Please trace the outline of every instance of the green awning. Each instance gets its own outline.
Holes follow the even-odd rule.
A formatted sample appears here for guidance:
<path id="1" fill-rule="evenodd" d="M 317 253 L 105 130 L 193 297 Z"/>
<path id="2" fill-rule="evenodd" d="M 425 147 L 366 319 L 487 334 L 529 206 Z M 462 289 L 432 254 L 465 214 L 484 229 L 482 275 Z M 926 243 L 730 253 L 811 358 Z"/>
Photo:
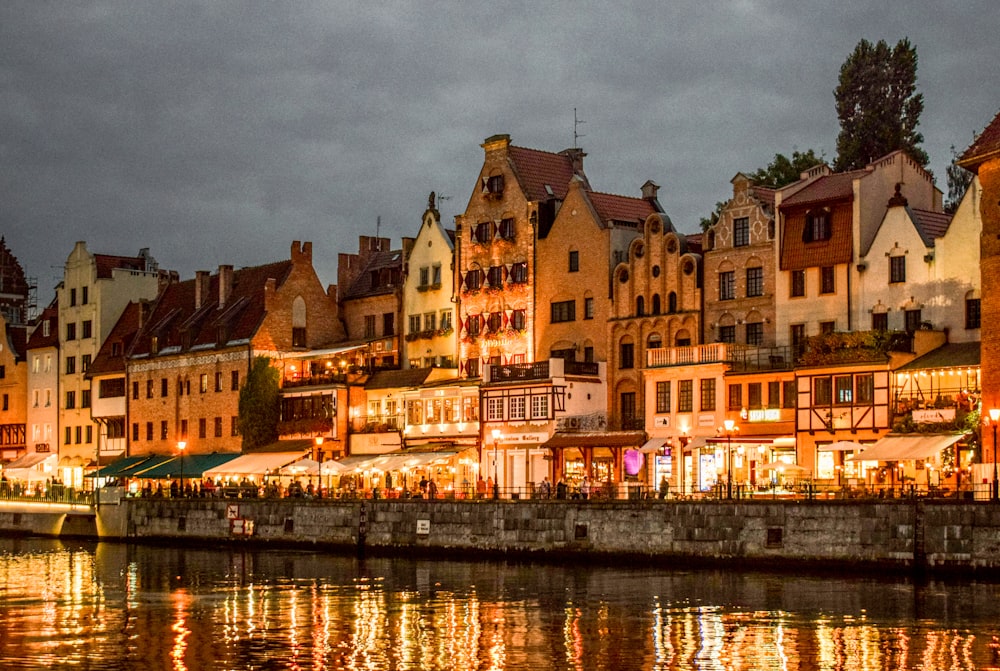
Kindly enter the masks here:
<path id="1" fill-rule="evenodd" d="M 184 479 L 193 478 L 201 478 L 205 471 L 219 466 L 240 456 L 239 454 L 231 453 L 222 454 L 217 453 L 202 455 L 184 455 L 180 457 L 172 457 L 159 464 L 147 469 L 135 469 L 128 476 L 146 479 L 160 479 L 179 478 L 183 474 Z"/>
<path id="2" fill-rule="evenodd" d="M 103 467 L 95 473 L 86 474 L 86 477 L 97 477 L 106 478 L 123 477 L 127 476 L 128 472 L 141 469 L 143 464 L 148 462 L 150 467 L 168 458 L 149 455 L 125 457 Z"/>

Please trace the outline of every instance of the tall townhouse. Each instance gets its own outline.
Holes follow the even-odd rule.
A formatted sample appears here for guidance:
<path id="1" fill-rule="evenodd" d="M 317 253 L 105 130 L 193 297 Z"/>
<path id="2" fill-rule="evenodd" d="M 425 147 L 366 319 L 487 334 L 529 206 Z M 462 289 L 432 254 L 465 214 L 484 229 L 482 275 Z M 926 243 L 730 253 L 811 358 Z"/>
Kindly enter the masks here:
<path id="1" fill-rule="evenodd" d="M 536 275 L 537 241 L 547 235 L 575 177 L 587 184 L 582 164 L 584 153 L 576 148 L 556 154 L 511 145 L 510 135 L 502 134 L 487 138 L 481 146 L 485 153 L 484 162 L 464 214 L 456 216 L 456 291 L 458 298 L 457 328 L 459 332 L 458 359 L 461 374 L 466 377 L 480 377 L 485 364 L 531 363 L 538 356 L 545 357 L 547 352 L 537 353 L 539 310 L 558 310 L 555 321 L 568 319 L 569 302 L 542 306 L 537 300 L 538 279 Z"/>
<path id="2" fill-rule="evenodd" d="M 1000 324 L 1000 114 L 999 112 L 961 157 L 958 164 L 977 175 L 980 190 L 977 204 L 981 218 L 980 257 L 982 323 Z M 991 409 L 1000 409 L 1000 329 L 985 329 L 982 333 L 982 407 L 985 415 Z M 995 463 L 996 446 L 984 440 L 984 444 L 995 449 L 984 449 L 983 460 Z"/>
<path id="3" fill-rule="evenodd" d="M 435 202 L 435 194 L 431 193 L 427 208 L 423 215 L 420 230 L 416 237 L 405 266 L 402 295 L 403 315 L 406 320 L 402 359 L 403 368 L 456 367 L 456 351 L 454 273 L 454 231 L 443 228 Z"/>
<path id="4" fill-rule="evenodd" d="M 391 250 L 388 238 L 360 236 L 358 254 L 339 254 L 337 296 L 348 340 L 364 343 L 365 347 L 359 351 L 364 368 L 368 370 L 400 368 L 401 349 L 400 344 L 401 323 L 403 316 L 403 270 L 413 245 L 413 238 L 404 238 L 402 249 Z"/>
<path id="5" fill-rule="evenodd" d="M 19 261 L 7 246 L 4 237 L 0 236 L 0 312 L 9 325 L 24 325 L 28 323 L 28 310 L 30 306 L 33 288 L 32 283 L 27 277 Z"/>
<path id="6" fill-rule="evenodd" d="M 703 331 L 701 316 L 702 290 L 702 259 L 700 242 L 677 232 L 669 218 L 661 213 L 653 213 L 644 220 L 640 236 L 632 240 L 625 256 L 614 268 L 612 284 L 613 299 L 608 327 L 610 347 L 609 364 L 612 427 L 628 430 L 647 429 L 649 415 L 644 412 L 646 403 L 642 376 L 653 352 L 693 346 L 702 343 Z"/>
<path id="7" fill-rule="evenodd" d="M 182 440 L 189 454 L 239 452 L 243 443 L 238 428 L 239 391 L 256 356 L 267 356 L 285 380 L 302 380 L 301 401 L 282 400 L 284 412 L 302 411 L 281 434 L 298 436 L 307 446 L 314 439 L 333 442 L 345 439 L 337 433 L 335 389 L 341 388 L 327 371 L 339 365 L 332 346 L 344 340 L 332 288 L 325 292 L 312 265 L 312 244 L 295 241 L 291 246 L 290 260 L 235 270 L 229 265 L 220 266 L 217 275 L 200 270 L 193 280 L 172 283 L 159 295 L 127 353 L 127 434 L 129 455 L 176 454 Z M 316 385 L 306 383 L 314 375 Z"/>
<path id="8" fill-rule="evenodd" d="M 134 257 L 117 256 L 91 253 L 84 242 L 78 242 L 66 261 L 63 280 L 56 289 L 60 324 L 59 344 L 60 466 L 65 472 L 64 483 L 69 486 L 82 487 L 84 468 L 96 460 L 98 426 L 91 419 L 92 390 L 86 373 L 105 338 L 118 320 L 126 305 L 133 300 L 157 298 L 162 274 L 146 248 Z"/>
<path id="9" fill-rule="evenodd" d="M 0 374 L 0 450 L 5 461 L 25 455 L 27 448 L 26 431 L 27 421 L 28 364 L 27 349 L 27 327 L 23 324 L 9 324 L 6 314 L 0 313 Z"/>
<path id="10" fill-rule="evenodd" d="M 58 455 L 59 401 L 59 309 L 54 301 L 46 307 L 32 325 L 27 342 L 28 371 L 27 376 L 27 436 L 27 452 Z"/>

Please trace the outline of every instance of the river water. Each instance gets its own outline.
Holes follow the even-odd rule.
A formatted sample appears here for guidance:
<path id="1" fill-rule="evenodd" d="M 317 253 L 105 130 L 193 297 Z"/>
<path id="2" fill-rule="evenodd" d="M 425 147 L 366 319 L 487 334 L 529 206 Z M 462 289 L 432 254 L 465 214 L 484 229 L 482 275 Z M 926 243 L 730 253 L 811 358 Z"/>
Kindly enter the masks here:
<path id="1" fill-rule="evenodd" d="M 307 552 L 206 550 L 0 538 L 0 669 L 289 669 L 608 670 L 653 669 L 855 670 L 900 669 L 950 670 L 1000 668 L 995 638 L 1000 632 L 1000 584 L 931 582 L 917 585 L 907 579 L 792 575 L 716 570 L 685 570 L 406 559 L 358 558 Z"/>

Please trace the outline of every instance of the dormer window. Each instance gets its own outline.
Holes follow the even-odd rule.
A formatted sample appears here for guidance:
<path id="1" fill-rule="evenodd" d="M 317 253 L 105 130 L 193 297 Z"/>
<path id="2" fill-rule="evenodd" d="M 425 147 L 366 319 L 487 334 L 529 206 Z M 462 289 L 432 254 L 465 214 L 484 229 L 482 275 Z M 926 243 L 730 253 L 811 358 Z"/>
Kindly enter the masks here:
<path id="1" fill-rule="evenodd" d="M 805 226 L 803 232 L 803 242 L 813 242 L 829 240 L 832 236 L 832 218 L 830 210 L 827 208 L 820 210 L 815 210 L 807 212 Z"/>

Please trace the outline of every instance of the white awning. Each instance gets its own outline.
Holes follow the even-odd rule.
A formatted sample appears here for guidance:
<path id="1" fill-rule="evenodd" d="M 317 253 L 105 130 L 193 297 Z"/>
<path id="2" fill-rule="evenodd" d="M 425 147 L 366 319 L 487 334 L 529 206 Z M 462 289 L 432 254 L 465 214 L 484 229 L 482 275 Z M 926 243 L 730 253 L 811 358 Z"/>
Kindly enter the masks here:
<path id="1" fill-rule="evenodd" d="M 279 473 L 283 475 L 290 475 L 294 476 L 303 475 L 315 475 L 319 473 L 320 469 L 320 463 L 308 458 L 303 458 L 280 468 Z"/>
<path id="2" fill-rule="evenodd" d="M 844 440 L 826 444 L 817 444 L 816 447 L 818 451 L 837 451 L 848 452 L 867 449 L 873 446 L 873 444 L 864 445 L 853 441 L 847 441 Z"/>
<path id="3" fill-rule="evenodd" d="M 638 451 L 645 453 L 653 453 L 657 452 L 667 445 L 668 438 L 660 437 L 650 439 L 640 447 Z"/>
<path id="4" fill-rule="evenodd" d="M 964 438 L 964 434 L 900 434 L 886 436 L 860 454 L 849 458 L 853 461 L 902 461 L 927 459 L 939 455 L 941 451 L 953 445 Z"/>
<path id="5" fill-rule="evenodd" d="M 303 452 L 273 452 L 271 453 L 254 453 L 242 455 L 217 467 L 204 471 L 204 477 L 242 476 L 249 475 L 263 475 L 276 472 L 281 468 L 299 460 L 303 457 Z"/>
<path id="6" fill-rule="evenodd" d="M 4 470 L 24 469 L 34 467 L 48 459 L 52 459 L 53 467 L 58 459 L 58 455 L 49 453 L 44 453 L 32 452 L 24 455 L 7 464 L 3 465 Z"/>

